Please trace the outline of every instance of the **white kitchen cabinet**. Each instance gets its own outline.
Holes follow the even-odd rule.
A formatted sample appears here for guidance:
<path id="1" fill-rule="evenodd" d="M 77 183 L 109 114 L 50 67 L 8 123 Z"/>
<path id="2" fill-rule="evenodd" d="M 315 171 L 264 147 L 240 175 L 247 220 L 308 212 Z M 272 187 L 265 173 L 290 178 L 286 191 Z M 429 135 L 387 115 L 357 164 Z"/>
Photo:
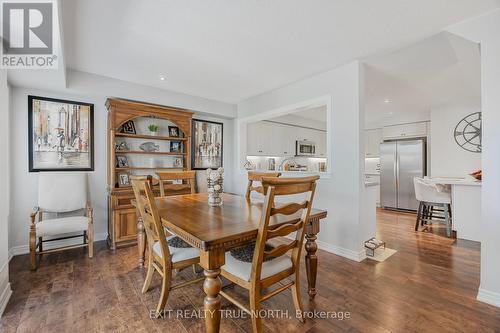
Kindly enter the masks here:
<path id="1" fill-rule="evenodd" d="M 379 149 L 380 145 L 380 144 L 383 140 L 382 135 L 382 129 L 371 129 L 365 131 L 365 156 L 368 157 L 379 157 L 380 153 Z"/>
<path id="2" fill-rule="evenodd" d="M 280 145 L 281 149 L 280 150 L 280 154 L 277 156 L 290 157 L 295 155 L 296 132 L 296 127 L 284 125 L 277 124 L 276 132 L 278 136 L 276 140 Z"/>
<path id="3" fill-rule="evenodd" d="M 423 137 L 427 135 L 427 122 L 419 122 L 417 123 L 412 123 L 399 125 L 387 126 L 383 128 L 383 139 L 391 139 L 411 137 Z"/>
<path id="4" fill-rule="evenodd" d="M 272 136 L 271 126 L 269 123 L 261 122 L 257 122 L 253 123 L 249 123 L 247 126 L 247 155 L 256 156 L 266 156 L 270 155 L 271 151 L 270 142 L 272 142 Z"/>
<path id="5" fill-rule="evenodd" d="M 293 156 L 295 152 L 294 147 L 295 140 L 293 138 L 294 134 L 293 127 L 262 121 L 258 122 L 247 124 L 247 155 L 254 156 L 271 156 L 275 157 L 288 156 Z"/>
<path id="6" fill-rule="evenodd" d="M 300 127 L 295 127 L 295 136 L 297 139 L 295 140 L 302 141 L 315 141 L 313 140 L 314 136 L 313 131 L 309 129 Z"/>
<path id="7" fill-rule="evenodd" d="M 247 124 L 247 155 L 252 156 L 290 157 L 295 155 L 296 145 L 296 141 L 310 141 L 316 143 L 316 157 L 326 157 L 326 132 L 310 129 L 263 121 L 252 123 Z"/>
<path id="8" fill-rule="evenodd" d="M 294 127 L 294 131 L 297 137 L 296 140 L 303 141 L 309 141 L 314 143 L 316 148 L 315 157 L 326 157 L 326 132 L 314 129 L 304 128 L 300 128 Z"/>
<path id="9" fill-rule="evenodd" d="M 315 142 L 316 146 L 316 152 L 315 156 L 318 157 L 326 158 L 327 156 L 326 149 L 327 151 L 326 132 L 320 131 L 315 131 L 315 137 L 313 141 Z"/>
<path id="10" fill-rule="evenodd" d="M 376 206 L 379 207 L 380 207 L 380 176 L 378 175 L 366 175 L 365 177 L 365 181 L 368 182 L 378 183 L 375 185 L 376 197 Z"/>

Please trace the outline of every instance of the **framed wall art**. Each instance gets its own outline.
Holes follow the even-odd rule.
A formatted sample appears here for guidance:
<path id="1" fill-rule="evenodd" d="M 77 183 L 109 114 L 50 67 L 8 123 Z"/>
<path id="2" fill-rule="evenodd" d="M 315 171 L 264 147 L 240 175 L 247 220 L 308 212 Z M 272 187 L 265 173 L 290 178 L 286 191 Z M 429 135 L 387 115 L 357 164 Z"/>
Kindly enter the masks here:
<path id="1" fill-rule="evenodd" d="M 192 121 L 192 155 L 191 168 L 195 170 L 203 170 L 209 168 L 215 169 L 223 166 L 223 123 L 194 119 Z"/>
<path id="2" fill-rule="evenodd" d="M 121 126 L 120 132 L 123 133 L 132 134 L 136 134 L 135 124 L 134 121 L 131 120 L 126 122 Z"/>
<path id="3" fill-rule="evenodd" d="M 170 138 L 171 137 L 177 137 L 181 136 L 179 134 L 179 128 L 176 126 L 168 126 L 168 130 Z"/>
<path id="4" fill-rule="evenodd" d="M 182 145 L 181 141 L 170 141 L 170 152 L 181 153 L 182 151 Z"/>
<path id="5" fill-rule="evenodd" d="M 93 120 L 94 104 L 34 96 L 29 95 L 28 100 L 28 134 L 29 172 L 50 171 L 94 171 L 94 143 Z"/>
<path id="6" fill-rule="evenodd" d="M 117 173 L 118 181 L 118 185 L 120 188 L 124 187 L 128 187 L 131 185 L 130 182 L 130 174 L 127 172 Z"/>
<path id="7" fill-rule="evenodd" d="M 125 168 L 129 167 L 129 165 L 127 157 L 124 155 L 116 155 L 116 162 L 117 160 L 116 166 L 119 168 Z"/>

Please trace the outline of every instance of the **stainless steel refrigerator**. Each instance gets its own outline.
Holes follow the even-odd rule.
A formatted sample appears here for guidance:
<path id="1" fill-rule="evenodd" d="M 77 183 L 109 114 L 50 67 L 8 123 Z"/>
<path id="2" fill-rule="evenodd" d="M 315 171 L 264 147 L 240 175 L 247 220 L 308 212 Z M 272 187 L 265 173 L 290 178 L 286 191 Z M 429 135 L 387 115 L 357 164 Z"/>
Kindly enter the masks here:
<path id="1" fill-rule="evenodd" d="M 426 176 L 426 143 L 425 139 L 414 139 L 408 140 L 387 141 L 380 144 L 380 152 L 381 174 L 380 180 L 381 202 L 381 207 L 388 208 L 406 210 L 417 210 L 418 202 L 415 197 L 413 178 Z"/>

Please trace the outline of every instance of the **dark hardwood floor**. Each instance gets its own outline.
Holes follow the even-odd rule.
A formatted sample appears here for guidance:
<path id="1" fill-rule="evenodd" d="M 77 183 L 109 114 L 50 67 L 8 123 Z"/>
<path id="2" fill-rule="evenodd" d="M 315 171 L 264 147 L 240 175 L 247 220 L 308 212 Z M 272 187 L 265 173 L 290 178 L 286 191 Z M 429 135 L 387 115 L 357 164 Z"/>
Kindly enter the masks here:
<path id="1" fill-rule="evenodd" d="M 349 312 L 349 319 L 308 319 L 304 325 L 293 319 L 280 318 L 263 320 L 265 332 L 500 332 L 500 309 L 475 301 L 479 280 L 480 246 L 476 243 L 446 239 L 442 229 L 413 232 L 415 215 L 409 214 L 379 211 L 377 237 L 386 241 L 388 247 L 399 251 L 383 263 L 367 260 L 357 263 L 323 251 L 319 251 L 318 294 L 313 302 L 308 301 L 304 273 L 302 284 L 304 306 L 308 310 Z M 145 272 L 137 267 L 137 255 L 136 246 L 111 252 L 102 241 L 97 244 L 94 259 L 88 259 L 81 249 L 44 256 L 38 272 L 30 272 L 28 256 L 19 256 L 12 259 L 10 269 L 13 294 L 0 321 L 0 332 L 201 332 L 205 329 L 203 319 L 197 318 L 195 310 L 203 308 L 203 292 L 200 284 L 171 292 L 167 308 L 174 310 L 170 319 L 149 319 L 149 310 L 155 308 L 159 295 L 159 277 L 155 277 L 153 290 L 145 294 L 140 293 Z M 251 324 L 248 318 L 236 318 L 222 319 L 222 332 L 251 332 Z M 291 293 L 285 292 L 264 303 L 267 309 L 280 309 L 294 314 Z M 187 268 L 173 278 L 177 281 L 192 278 L 194 273 Z M 229 292 L 244 300 L 245 294 L 242 288 L 232 287 Z M 223 309 L 237 309 L 224 300 Z M 182 310 L 185 318 L 174 318 Z"/>

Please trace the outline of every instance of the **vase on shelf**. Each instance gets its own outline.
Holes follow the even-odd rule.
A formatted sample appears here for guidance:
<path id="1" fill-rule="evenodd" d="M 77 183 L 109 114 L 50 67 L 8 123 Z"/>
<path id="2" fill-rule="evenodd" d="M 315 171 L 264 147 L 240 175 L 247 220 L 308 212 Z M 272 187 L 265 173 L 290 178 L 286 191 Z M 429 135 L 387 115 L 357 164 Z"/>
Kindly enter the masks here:
<path id="1" fill-rule="evenodd" d="M 206 170 L 207 174 L 207 182 L 208 202 L 209 206 L 221 206 L 223 202 L 223 174 L 224 170 L 222 167 L 215 170 L 209 168 Z"/>

